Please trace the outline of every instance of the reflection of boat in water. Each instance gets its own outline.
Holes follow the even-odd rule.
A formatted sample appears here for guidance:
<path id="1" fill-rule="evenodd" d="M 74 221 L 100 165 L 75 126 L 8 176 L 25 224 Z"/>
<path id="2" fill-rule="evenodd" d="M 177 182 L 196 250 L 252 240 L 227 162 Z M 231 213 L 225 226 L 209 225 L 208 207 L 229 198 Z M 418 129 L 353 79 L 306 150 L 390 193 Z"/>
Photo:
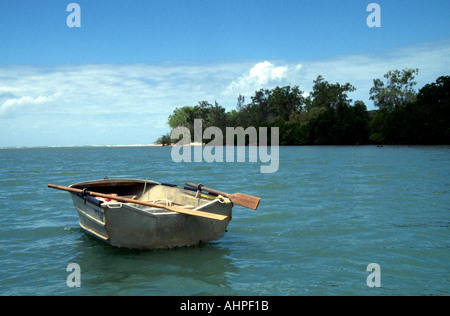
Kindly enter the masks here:
<path id="1" fill-rule="evenodd" d="M 48 186 L 71 192 L 72 199 L 79 216 L 79 224 L 86 232 L 114 246 L 141 249 L 158 249 L 197 245 L 221 238 L 224 234 L 231 218 L 233 203 L 227 198 L 220 195 L 206 194 L 196 189 L 178 187 L 174 185 L 160 183 L 153 181 L 129 179 L 104 179 L 73 184 L 69 188 L 50 185 Z"/>
<path id="2" fill-rule="evenodd" d="M 235 277 L 239 275 L 239 269 L 235 263 L 227 242 L 219 242 L 215 241 L 195 247 L 187 247 L 170 250 L 138 251 L 132 249 L 112 247 L 87 234 L 82 234 L 77 237 L 78 242 L 73 244 L 73 253 L 77 253 L 75 261 L 81 266 L 81 278 L 83 293 L 90 295 L 157 295 L 181 296 L 192 295 L 237 295 L 231 286 Z M 62 289 L 64 295 L 73 295 L 73 289 L 65 286 L 67 293 Z"/>

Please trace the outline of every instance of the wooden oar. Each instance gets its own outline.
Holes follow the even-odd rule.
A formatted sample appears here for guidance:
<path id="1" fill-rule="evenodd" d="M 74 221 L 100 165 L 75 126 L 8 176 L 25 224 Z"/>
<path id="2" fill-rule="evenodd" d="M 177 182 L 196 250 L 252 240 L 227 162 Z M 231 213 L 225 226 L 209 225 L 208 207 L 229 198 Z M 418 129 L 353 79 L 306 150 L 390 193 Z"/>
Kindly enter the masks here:
<path id="1" fill-rule="evenodd" d="M 131 203 L 154 207 L 161 208 L 179 213 L 185 214 L 207 218 L 217 220 L 225 220 L 228 216 L 212 213 L 200 211 L 184 209 L 179 207 L 162 205 L 150 202 L 125 198 L 102 193 L 94 192 L 88 190 L 84 190 L 84 194 L 94 196 L 111 199 L 121 202 L 127 203 Z M 83 190 L 50 184 L 48 184 L 48 188 L 52 188 L 67 191 L 75 193 L 83 193 Z"/>
<path id="2" fill-rule="evenodd" d="M 251 209 L 256 210 L 260 202 L 260 198 L 241 193 L 236 193 L 230 194 L 212 189 L 205 187 L 201 184 L 197 185 L 192 183 L 186 182 L 185 184 L 191 187 L 192 187 L 209 192 L 215 195 L 221 195 L 228 198 L 234 203 Z"/>

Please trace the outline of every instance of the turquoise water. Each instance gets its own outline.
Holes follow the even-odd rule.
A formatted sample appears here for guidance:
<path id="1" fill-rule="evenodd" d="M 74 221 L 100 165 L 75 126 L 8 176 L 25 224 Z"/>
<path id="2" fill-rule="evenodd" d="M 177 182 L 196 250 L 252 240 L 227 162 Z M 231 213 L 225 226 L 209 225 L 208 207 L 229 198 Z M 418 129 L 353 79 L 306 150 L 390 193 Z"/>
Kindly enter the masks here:
<path id="1" fill-rule="evenodd" d="M 450 248 L 449 230 L 450 218 L 450 147 L 390 147 L 360 146 L 356 147 L 280 147 L 280 169 L 274 174 L 260 174 L 260 163 L 174 163 L 171 159 L 171 148 L 153 147 L 101 147 L 0 149 L 0 295 L 450 295 Z M 78 218 L 68 193 L 47 188 L 48 183 L 67 185 L 81 181 L 103 178 L 104 176 L 149 179 L 183 185 L 185 181 L 196 182 L 227 192 L 242 192 L 262 197 L 257 212 L 238 206 L 233 207 L 233 218 L 224 237 L 220 240 L 196 247 L 153 251 L 138 251 L 111 247 L 84 233 L 78 225 Z M 77 263 L 81 269 L 81 287 L 68 287 L 66 281 L 69 274 L 66 269 L 70 263 Z M 380 265 L 381 287 L 368 287 L 366 279 L 371 272 L 365 270 L 370 262 Z"/>

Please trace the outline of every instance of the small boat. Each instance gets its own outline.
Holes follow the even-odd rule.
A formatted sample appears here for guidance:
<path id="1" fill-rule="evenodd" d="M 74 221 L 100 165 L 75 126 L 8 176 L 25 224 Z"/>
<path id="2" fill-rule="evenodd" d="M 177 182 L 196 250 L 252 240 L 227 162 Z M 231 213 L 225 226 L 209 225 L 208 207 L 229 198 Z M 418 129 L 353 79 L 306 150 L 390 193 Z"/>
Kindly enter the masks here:
<path id="1" fill-rule="evenodd" d="M 75 183 L 66 188 L 48 184 L 51 187 L 71 192 L 72 199 L 79 216 L 79 224 L 84 231 L 113 246 L 137 249 L 162 249 L 197 245 L 221 238 L 225 233 L 232 214 L 233 202 L 225 196 L 202 192 L 200 188 L 184 187 L 147 180 L 125 179 L 106 179 Z"/>

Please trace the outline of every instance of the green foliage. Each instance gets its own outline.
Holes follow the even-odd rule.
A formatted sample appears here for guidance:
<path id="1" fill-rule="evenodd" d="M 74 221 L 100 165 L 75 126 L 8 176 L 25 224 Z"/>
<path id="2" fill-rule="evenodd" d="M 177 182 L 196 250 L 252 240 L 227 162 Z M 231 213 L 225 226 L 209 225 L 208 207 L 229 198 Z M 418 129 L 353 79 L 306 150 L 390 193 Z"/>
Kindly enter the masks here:
<path id="1" fill-rule="evenodd" d="M 419 92 L 417 98 L 417 102 L 413 103 L 410 110 L 415 114 L 414 127 L 417 132 L 415 136 L 418 143 L 429 144 L 450 144 L 450 76 L 441 76 L 433 83 L 425 85 Z"/>
<path id="2" fill-rule="evenodd" d="M 166 134 L 157 139 L 155 143 L 158 144 L 160 144 L 164 146 L 170 145 L 172 142 L 170 133 L 166 133 Z"/>
<path id="3" fill-rule="evenodd" d="M 276 87 L 272 89 L 259 89 L 251 98 L 251 102 L 246 103 L 244 97 L 239 95 L 236 108 L 228 112 L 216 102 L 212 105 L 206 101 L 199 102 L 198 105 L 178 108 L 169 117 L 168 123 L 171 127 L 184 126 L 189 128 L 193 137 L 193 129 L 194 119 L 203 119 L 203 129 L 212 126 L 219 127 L 226 136 L 226 126 L 259 127 L 279 127 L 280 136 L 279 145 L 340 145 L 369 144 L 450 144 L 450 76 L 439 77 L 435 83 L 427 84 L 417 94 L 413 89 L 416 83 L 414 79 L 418 73 L 418 69 L 391 70 L 384 75 L 386 82 L 374 78 L 374 85 L 370 90 L 370 96 L 378 110 L 369 113 L 364 102 L 350 100 L 347 94 L 356 90 L 350 83 L 344 84 L 327 82 L 322 76 L 318 76 L 314 82 L 312 91 L 308 96 L 297 86 Z M 157 141 L 163 143 L 170 136 L 166 135 Z"/>
<path id="4" fill-rule="evenodd" d="M 383 76 L 387 79 L 386 85 L 381 79 L 374 79 L 374 85 L 370 91 L 370 99 L 374 101 L 374 105 L 381 110 L 393 111 L 398 107 L 414 102 L 416 97 L 416 94 L 413 88 L 417 83 L 413 80 L 418 73 L 419 69 L 403 69 L 402 71 L 396 70 L 390 71 Z"/>
<path id="5" fill-rule="evenodd" d="M 181 108 L 176 108 L 173 113 L 173 114 L 169 116 L 168 121 L 169 126 L 173 128 L 180 126 L 187 127 L 190 131 L 192 139 L 193 141 L 194 133 L 194 119 L 202 119 L 202 128 L 203 130 L 211 126 L 219 127 L 224 133 L 227 123 L 227 115 L 225 109 L 216 102 L 215 102 L 214 106 L 206 101 L 201 101 L 197 105 L 192 107 L 188 106 L 185 106 Z"/>
<path id="6" fill-rule="evenodd" d="M 437 79 L 435 83 L 427 84 L 418 91 L 420 92 L 407 102 L 400 103 L 395 107 L 391 108 L 387 107 L 380 109 L 373 118 L 370 123 L 371 134 L 370 138 L 373 142 L 383 144 L 450 144 L 450 76 L 442 76 Z"/>
<path id="7" fill-rule="evenodd" d="M 280 120 L 288 122 L 291 115 L 302 110 L 305 100 L 303 96 L 304 92 L 300 90 L 298 86 L 290 87 L 292 86 L 278 87 L 278 86 L 271 90 L 263 89 L 256 91 L 254 96 L 251 97 L 251 103 L 245 105 L 241 95 L 238 100 L 238 111 L 241 118 L 237 123 L 242 123 L 238 126 L 258 126 L 262 124 L 269 123 Z"/>
<path id="8" fill-rule="evenodd" d="M 338 104 L 346 103 L 350 103 L 352 101 L 348 97 L 347 93 L 357 90 L 349 83 L 342 85 L 338 83 L 334 84 L 331 84 L 324 80 L 324 79 L 320 74 L 314 82 L 313 89 L 311 96 L 312 100 L 309 105 L 309 110 L 313 108 L 323 108 L 327 109 L 331 108 L 336 109 Z"/>

